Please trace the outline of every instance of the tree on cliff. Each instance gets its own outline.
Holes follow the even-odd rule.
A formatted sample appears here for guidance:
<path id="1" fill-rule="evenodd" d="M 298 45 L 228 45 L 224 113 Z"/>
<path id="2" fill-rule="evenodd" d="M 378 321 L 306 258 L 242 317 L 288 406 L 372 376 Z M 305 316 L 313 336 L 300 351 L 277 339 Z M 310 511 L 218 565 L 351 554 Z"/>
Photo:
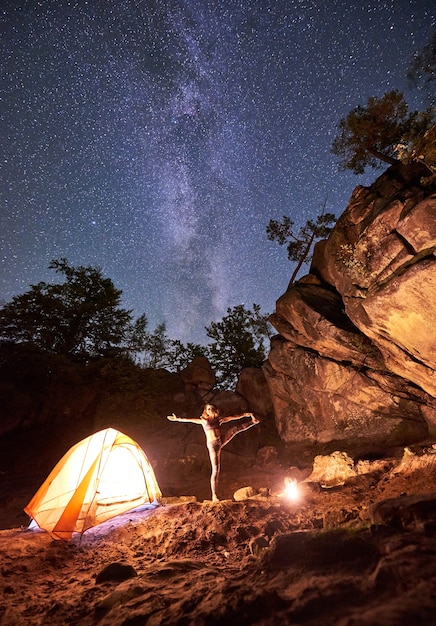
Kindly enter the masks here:
<path id="1" fill-rule="evenodd" d="M 402 93 L 394 89 L 380 98 L 370 97 L 366 107 L 358 106 L 338 123 L 338 133 L 334 139 L 332 146 L 332 153 L 342 158 L 339 164 L 339 170 L 351 169 L 355 174 L 362 174 L 367 166 L 375 168 L 381 167 L 380 162 L 392 165 L 398 162 L 398 146 L 408 146 L 416 141 L 416 137 L 423 137 L 432 126 L 434 122 L 434 113 L 430 110 L 420 113 L 416 111 L 409 113 L 407 104 Z"/>
<path id="2" fill-rule="evenodd" d="M 316 220 L 308 220 L 304 226 L 300 228 L 298 235 L 294 231 L 294 223 L 288 216 L 284 216 L 281 222 L 271 219 L 266 230 L 268 239 L 272 241 L 276 241 L 281 245 L 287 244 L 288 259 L 297 263 L 288 285 L 293 284 L 303 264 L 308 262 L 312 248 L 315 242 L 320 239 L 326 238 L 330 232 L 336 219 L 334 214 L 324 212 L 326 202 L 324 203 L 323 212 L 317 216 Z"/>
<path id="3" fill-rule="evenodd" d="M 0 310 L 0 338 L 18 343 L 32 343 L 48 353 L 60 354 L 80 360 L 104 356 L 114 356 L 133 353 L 142 348 L 146 337 L 146 327 L 147 321 L 145 315 L 134 321 L 129 311 L 120 307 L 121 291 L 116 289 L 111 279 L 103 277 L 101 270 L 82 266 L 72 267 L 65 258 L 51 261 L 49 268 L 64 276 L 65 281 L 57 284 L 50 284 L 43 282 L 31 286 L 30 290 L 23 294 L 15 297 Z"/>
<path id="4" fill-rule="evenodd" d="M 429 41 L 420 52 L 415 54 L 408 69 L 407 76 L 414 86 L 418 88 L 418 83 L 429 89 L 428 94 L 430 105 L 425 111 L 408 113 L 408 106 L 403 94 L 397 90 L 389 91 L 380 98 L 370 97 L 366 107 L 358 106 L 338 123 L 338 133 L 333 140 L 332 153 L 342 158 L 339 164 L 341 170 L 350 169 L 356 174 L 362 174 L 367 166 L 375 168 L 381 167 L 381 161 L 391 166 L 399 161 L 419 161 L 425 164 L 434 178 L 436 170 L 434 91 L 431 84 L 436 78 L 436 34 L 433 33 Z"/>
<path id="5" fill-rule="evenodd" d="M 261 367 L 266 357 L 266 349 L 263 342 L 271 336 L 269 326 L 267 314 L 261 314 L 259 305 L 253 303 L 253 310 L 246 309 L 244 305 L 239 305 L 227 309 L 227 315 L 219 322 L 212 322 L 206 329 L 207 336 L 213 341 L 207 346 L 206 354 L 212 367 L 216 373 L 217 385 L 222 388 L 234 388 L 241 370 L 248 367 Z"/>

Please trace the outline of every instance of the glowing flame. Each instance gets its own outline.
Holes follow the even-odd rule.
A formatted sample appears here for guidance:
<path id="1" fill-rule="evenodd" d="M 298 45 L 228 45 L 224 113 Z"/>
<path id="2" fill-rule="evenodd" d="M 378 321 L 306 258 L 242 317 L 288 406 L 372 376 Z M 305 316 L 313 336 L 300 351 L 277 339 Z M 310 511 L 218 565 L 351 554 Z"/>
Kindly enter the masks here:
<path id="1" fill-rule="evenodd" d="M 300 491 L 298 485 L 297 480 L 286 477 L 284 480 L 285 484 L 285 488 L 283 494 L 283 496 L 294 502 L 300 500 Z"/>

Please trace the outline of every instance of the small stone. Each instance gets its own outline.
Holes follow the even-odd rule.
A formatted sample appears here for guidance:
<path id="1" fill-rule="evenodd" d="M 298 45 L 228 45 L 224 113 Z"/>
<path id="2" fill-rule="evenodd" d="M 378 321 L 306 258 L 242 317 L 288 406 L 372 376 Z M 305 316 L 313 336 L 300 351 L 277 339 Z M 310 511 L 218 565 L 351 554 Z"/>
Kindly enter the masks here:
<path id="1" fill-rule="evenodd" d="M 253 496 L 256 495 L 256 491 L 252 486 L 249 486 L 238 489 L 233 495 L 233 499 L 236 501 L 242 501 L 248 499 Z"/>

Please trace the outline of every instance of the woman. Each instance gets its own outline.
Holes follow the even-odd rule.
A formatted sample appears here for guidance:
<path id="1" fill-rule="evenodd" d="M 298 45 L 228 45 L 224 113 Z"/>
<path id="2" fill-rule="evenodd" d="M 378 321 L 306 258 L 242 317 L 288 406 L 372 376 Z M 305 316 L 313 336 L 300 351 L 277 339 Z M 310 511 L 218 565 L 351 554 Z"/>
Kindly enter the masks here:
<path id="1" fill-rule="evenodd" d="M 220 417 L 218 408 L 212 404 L 206 404 L 200 418 L 179 418 L 174 414 L 167 416 L 169 420 L 174 421 L 194 423 L 202 425 L 206 436 L 206 444 L 208 449 L 211 465 L 211 475 L 210 482 L 213 502 L 219 502 L 216 492 L 220 470 L 220 458 L 222 449 L 236 434 L 245 430 L 259 423 L 252 413 L 245 413 L 240 415 L 232 416 Z M 228 422 L 244 418 L 249 416 L 252 420 L 229 428 L 225 432 L 221 432 L 221 425 Z"/>

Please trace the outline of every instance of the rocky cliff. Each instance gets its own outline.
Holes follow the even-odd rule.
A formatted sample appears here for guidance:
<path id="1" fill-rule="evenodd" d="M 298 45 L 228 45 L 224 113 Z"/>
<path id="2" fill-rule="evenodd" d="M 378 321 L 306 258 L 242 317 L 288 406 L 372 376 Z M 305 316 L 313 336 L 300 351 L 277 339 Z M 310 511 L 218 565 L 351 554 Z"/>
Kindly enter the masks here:
<path id="1" fill-rule="evenodd" d="M 436 432 L 436 222 L 436 191 L 420 183 L 425 171 L 417 164 L 390 168 L 369 188 L 360 186 L 356 188 L 345 211 L 338 220 L 328 239 L 317 244 L 309 274 L 294 284 L 278 299 L 271 321 L 279 334 L 273 338 L 270 353 L 264 369 L 273 402 L 279 434 L 290 448 L 294 444 L 330 449 L 340 448 L 365 453 L 422 440 Z"/>

